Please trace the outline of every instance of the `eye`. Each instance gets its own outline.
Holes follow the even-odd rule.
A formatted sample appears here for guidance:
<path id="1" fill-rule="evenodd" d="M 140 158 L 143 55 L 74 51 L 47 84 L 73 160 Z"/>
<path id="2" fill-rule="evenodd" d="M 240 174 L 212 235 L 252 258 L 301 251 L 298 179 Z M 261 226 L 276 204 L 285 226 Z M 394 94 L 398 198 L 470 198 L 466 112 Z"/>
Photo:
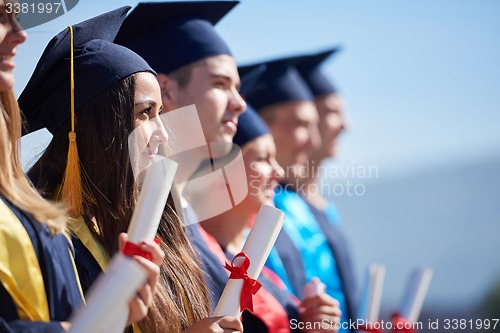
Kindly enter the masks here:
<path id="1" fill-rule="evenodd" d="M 225 89 L 226 87 L 226 82 L 225 82 L 221 80 L 218 80 L 214 82 L 214 86 L 221 89 Z"/>

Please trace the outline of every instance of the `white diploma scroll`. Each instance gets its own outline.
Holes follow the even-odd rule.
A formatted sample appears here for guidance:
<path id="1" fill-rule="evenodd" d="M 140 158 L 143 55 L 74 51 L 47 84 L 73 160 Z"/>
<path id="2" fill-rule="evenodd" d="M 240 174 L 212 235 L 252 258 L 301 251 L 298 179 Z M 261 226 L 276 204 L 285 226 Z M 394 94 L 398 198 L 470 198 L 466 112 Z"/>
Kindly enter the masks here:
<path id="1" fill-rule="evenodd" d="M 152 163 L 146 170 L 144 181 L 141 188 L 137 204 L 132 217 L 128 230 L 128 242 L 138 244 L 146 240 L 153 240 L 156 234 L 173 181 L 176 173 L 178 164 L 173 160 L 160 156 L 151 157 Z"/>
<path id="2" fill-rule="evenodd" d="M 423 267 L 425 268 L 416 269 L 410 276 L 407 287 L 406 292 L 401 304 L 400 310 L 398 314 L 409 321 L 413 322 L 417 321 L 421 311 L 429 285 L 432 278 L 433 270 L 428 267 Z"/>
<path id="3" fill-rule="evenodd" d="M 326 291 L 326 285 L 319 280 L 319 279 L 320 278 L 314 277 L 309 283 L 304 286 L 303 291 L 304 299 L 310 298 L 316 296 L 324 294 Z"/>
<path id="4" fill-rule="evenodd" d="M 270 206 L 262 205 L 259 211 L 245 243 L 242 252 L 246 254 L 250 260 L 250 265 L 247 273 L 252 279 L 257 279 L 260 274 L 281 229 L 284 221 L 284 215 L 282 211 Z M 213 314 L 213 316 L 230 316 L 239 317 L 240 313 L 240 296 L 244 281 L 241 279 L 229 279 Z M 237 266 L 241 265 L 242 261 L 237 262 L 235 259 L 234 265 Z"/>
<path id="5" fill-rule="evenodd" d="M 113 258 L 106 273 L 100 275 L 93 285 L 88 294 L 86 305 L 79 309 L 72 317 L 69 333 L 106 333 L 123 332 L 128 316 L 128 303 L 135 295 L 138 289 L 143 285 L 147 278 L 147 275 L 142 266 L 133 259 L 117 253 Z"/>
<path id="6" fill-rule="evenodd" d="M 383 285 L 385 273 L 385 266 L 376 264 L 371 264 L 368 268 L 367 284 L 366 284 L 360 311 L 359 312 L 359 318 L 371 323 L 376 323 L 379 319 L 379 315 L 381 304 Z"/>

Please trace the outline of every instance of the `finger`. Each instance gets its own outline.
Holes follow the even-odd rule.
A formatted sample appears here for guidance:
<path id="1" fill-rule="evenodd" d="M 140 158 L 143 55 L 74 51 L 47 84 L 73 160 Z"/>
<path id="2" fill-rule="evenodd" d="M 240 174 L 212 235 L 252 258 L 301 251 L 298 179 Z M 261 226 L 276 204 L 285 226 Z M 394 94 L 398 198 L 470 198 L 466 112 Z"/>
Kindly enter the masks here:
<path id="1" fill-rule="evenodd" d="M 226 316 L 227 317 L 223 317 L 217 321 L 220 327 L 224 329 L 225 330 L 241 332 L 243 331 L 243 326 L 241 322 L 238 318 L 234 317 Z"/>
<path id="2" fill-rule="evenodd" d="M 151 254 L 152 258 L 151 261 L 156 264 L 156 265 L 161 266 L 165 256 L 165 254 L 160 247 L 160 246 L 155 243 L 151 241 L 147 241 L 149 242 L 144 242 L 139 245 L 142 250 Z"/>
<path id="3" fill-rule="evenodd" d="M 153 295 L 151 287 L 149 284 L 146 284 L 141 288 L 137 291 L 138 296 L 148 308 L 152 305 L 153 301 Z"/>
<path id="4" fill-rule="evenodd" d="M 328 305 L 336 307 L 340 307 L 340 303 L 338 301 L 327 294 L 323 294 L 319 295 L 316 295 L 312 297 L 310 297 L 302 301 L 301 306 L 302 307 L 306 308 L 310 308 L 322 305 Z"/>
<path id="5" fill-rule="evenodd" d="M 121 232 L 118 237 L 119 245 L 119 249 L 120 253 L 122 251 L 124 246 L 127 241 L 128 238 L 128 234 Z"/>
<path id="6" fill-rule="evenodd" d="M 159 266 L 152 262 L 140 256 L 136 256 L 132 257 L 144 268 L 148 276 L 147 282 L 151 287 L 151 289 L 154 295 L 156 293 L 157 285 L 159 278 L 160 274 L 160 270 Z"/>
<path id="7" fill-rule="evenodd" d="M 129 303 L 129 317 L 127 322 L 127 326 L 135 322 L 139 321 L 147 316 L 148 308 L 140 298 L 136 296 Z"/>

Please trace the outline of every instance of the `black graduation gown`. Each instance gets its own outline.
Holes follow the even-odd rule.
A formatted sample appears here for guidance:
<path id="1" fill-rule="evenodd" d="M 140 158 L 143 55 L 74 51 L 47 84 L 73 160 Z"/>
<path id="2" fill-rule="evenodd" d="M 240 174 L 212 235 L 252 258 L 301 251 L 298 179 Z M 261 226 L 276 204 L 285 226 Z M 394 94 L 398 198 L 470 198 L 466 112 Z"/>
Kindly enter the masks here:
<path id="1" fill-rule="evenodd" d="M 29 215 L 19 210 L 0 195 L 0 198 L 15 215 L 25 229 L 32 243 L 42 274 L 51 322 L 39 322 L 20 320 L 14 301 L 2 283 L 0 286 L 0 333 L 20 332 L 30 333 L 63 332 L 59 322 L 68 320 L 71 314 L 82 305 L 83 301 L 69 250 L 71 245 L 63 234 L 52 236 L 46 226 L 37 222 Z"/>

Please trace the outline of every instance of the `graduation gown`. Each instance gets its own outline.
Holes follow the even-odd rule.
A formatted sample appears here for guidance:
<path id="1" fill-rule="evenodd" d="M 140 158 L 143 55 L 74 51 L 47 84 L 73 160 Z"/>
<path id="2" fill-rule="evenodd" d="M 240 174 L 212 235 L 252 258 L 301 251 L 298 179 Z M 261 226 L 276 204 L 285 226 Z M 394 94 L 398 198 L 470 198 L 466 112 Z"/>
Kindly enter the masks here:
<path id="1" fill-rule="evenodd" d="M 72 256 L 72 250 L 67 238 L 61 234 L 52 236 L 46 226 L 37 222 L 29 215 L 18 209 L 0 195 L 0 333 L 21 332 L 29 333 L 63 332 L 59 322 L 68 320 L 71 314 L 83 304 L 83 297 L 76 274 Z"/>
<path id="2" fill-rule="evenodd" d="M 355 302 L 355 295 L 353 275 L 344 239 L 339 230 L 337 223 L 338 216 L 330 210 L 328 214 L 317 209 L 293 191 L 280 187 L 275 198 L 276 207 L 282 210 L 285 214 L 285 224 L 277 240 L 273 251 L 266 264 L 287 284 L 299 299 L 303 299 L 303 287 L 316 275 L 326 286 L 326 292 L 340 302 L 342 314 L 341 322 L 354 318 Z"/>

